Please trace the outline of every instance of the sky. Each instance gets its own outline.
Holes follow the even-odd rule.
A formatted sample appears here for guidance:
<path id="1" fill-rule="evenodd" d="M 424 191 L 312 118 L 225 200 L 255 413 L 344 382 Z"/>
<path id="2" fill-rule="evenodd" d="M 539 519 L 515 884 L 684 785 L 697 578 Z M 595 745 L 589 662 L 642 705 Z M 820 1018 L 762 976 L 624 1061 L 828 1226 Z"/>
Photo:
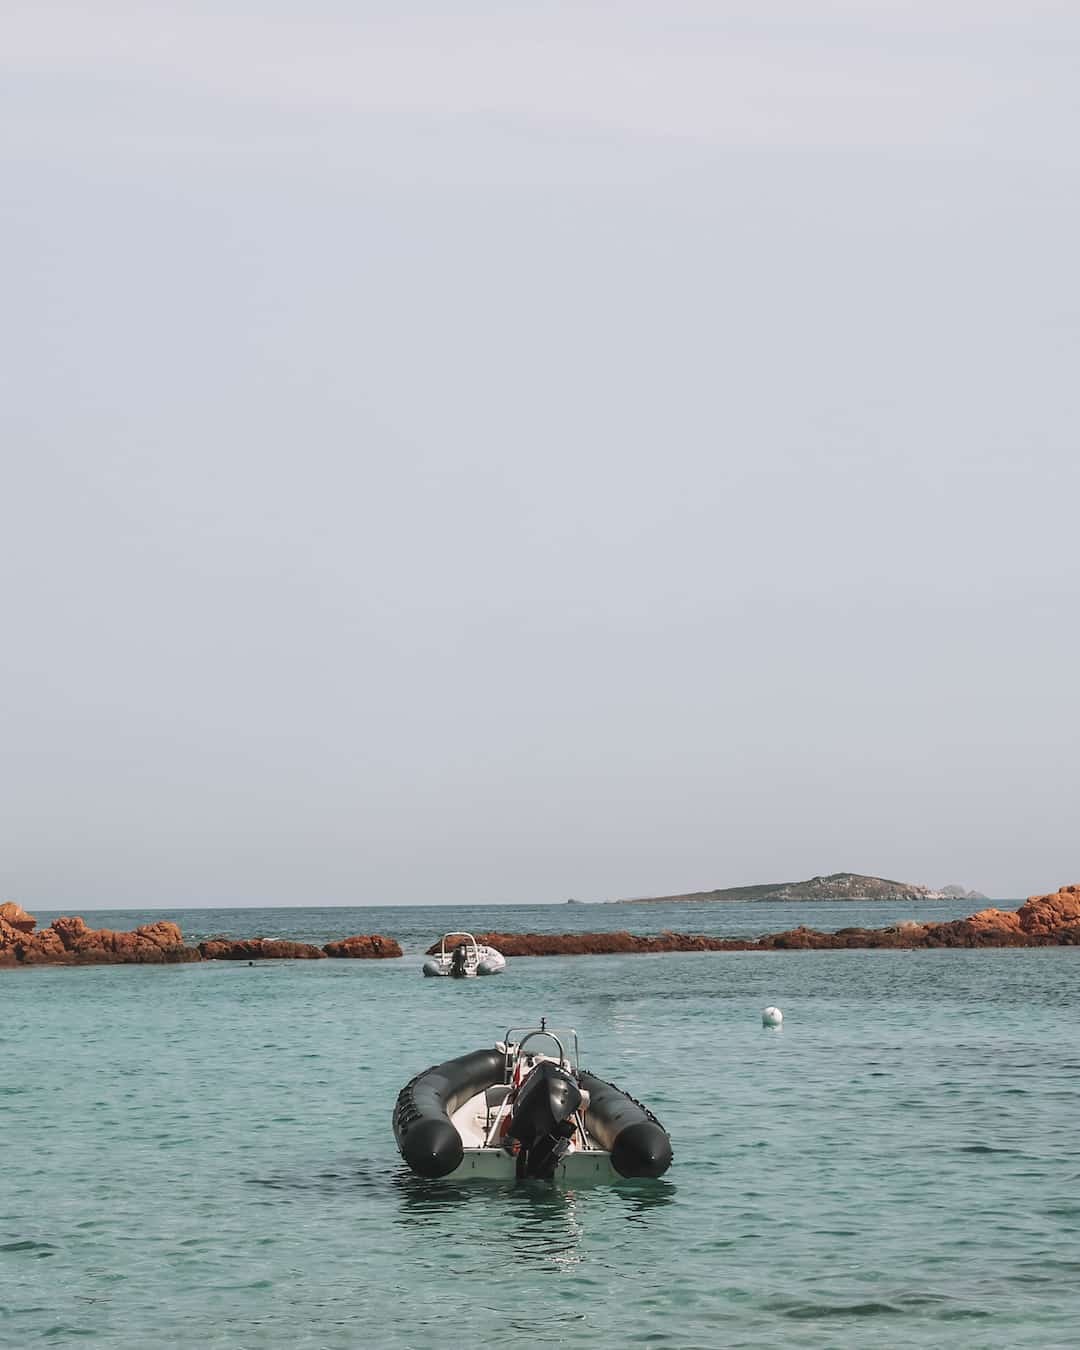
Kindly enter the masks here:
<path id="1" fill-rule="evenodd" d="M 855 871 L 1014 898 L 1080 880 L 1080 455 L 1078 451 L 1080 8 L 1044 0 L 696 0 L 460 5 L 379 0 L 76 4 L 6 0 L 0 12 L 0 894 L 32 908 L 599 900 Z"/>

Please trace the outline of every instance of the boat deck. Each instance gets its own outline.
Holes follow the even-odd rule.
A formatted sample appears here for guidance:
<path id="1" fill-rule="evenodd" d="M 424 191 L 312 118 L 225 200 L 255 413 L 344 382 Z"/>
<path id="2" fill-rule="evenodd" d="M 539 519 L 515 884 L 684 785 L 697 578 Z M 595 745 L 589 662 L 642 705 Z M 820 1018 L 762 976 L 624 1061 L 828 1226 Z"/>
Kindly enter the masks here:
<path id="1" fill-rule="evenodd" d="M 466 1177 L 496 1180 L 514 1180 L 516 1176 L 516 1157 L 498 1144 L 487 1145 L 485 1141 L 497 1120 L 498 1106 L 490 1103 L 487 1091 L 476 1094 L 464 1103 L 450 1118 L 464 1145 L 463 1161 L 449 1176 L 455 1179 Z M 599 1148 L 587 1133 L 582 1141 L 580 1132 L 556 1165 L 553 1180 L 567 1182 L 604 1181 L 619 1180 L 618 1174 L 611 1165 L 609 1152 Z"/>

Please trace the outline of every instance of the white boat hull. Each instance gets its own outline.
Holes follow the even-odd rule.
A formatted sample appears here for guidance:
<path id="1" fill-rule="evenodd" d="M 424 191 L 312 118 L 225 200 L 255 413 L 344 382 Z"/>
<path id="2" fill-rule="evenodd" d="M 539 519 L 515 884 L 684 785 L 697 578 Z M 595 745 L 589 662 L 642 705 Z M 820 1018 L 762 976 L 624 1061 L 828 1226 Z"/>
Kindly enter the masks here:
<path id="1" fill-rule="evenodd" d="M 453 953 L 444 951 L 427 958 L 423 965 L 424 976 L 440 978 L 471 978 L 497 974 L 505 970 L 507 962 L 503 954 L 492 947 L 485 945 L 466 946 L 465 959 L 460 969 L 455 971 L 453 964 Z"/>
<path id="2" fill-rule="evenodd" d="M 503 1148 L 466 1148 L 462 1162 L 448 1177 L 453 1180 L 485 1180 L 513 1182 L 516 1178 L 516 1159 Z M 580 1184 L 591 1181 L 610 1182 L 620 1179 L 611 1164 L 609 1154 L 600 1150 L 583 1150 L 566 1154 L 557 1165 L 552 1180 L 569 1184 Z"/>
<path id="3" fill-rule="evenodd" d="M 517 1177 L 517 1157 L 505 1148 L 486 1141 L 499 1110 L 488 1105 L 486 1093 L 479 1093 L 464 1103 L 450 1118 L 464 1145 L 463 1161 L 448 1175 L 453 1179 L 512 1181 Z M 618 1180 L 618 1176 L 611 1164 L 609 1153 L 597 1147 L 589 1135 L 585 1133 L 584 1138 L 579 1135 L 557 1164 L 552 1179 L 565 1182 L 606 1181 Z"/>

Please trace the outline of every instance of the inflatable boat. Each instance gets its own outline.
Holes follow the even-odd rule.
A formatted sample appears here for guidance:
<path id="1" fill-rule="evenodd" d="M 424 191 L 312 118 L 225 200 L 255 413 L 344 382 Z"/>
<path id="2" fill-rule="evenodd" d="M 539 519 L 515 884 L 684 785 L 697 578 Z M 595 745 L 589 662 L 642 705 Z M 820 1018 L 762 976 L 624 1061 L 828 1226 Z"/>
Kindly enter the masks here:
<path id="1" fill-rule="evenodd" d="M 570 1182 L 660 1177 L 673 1161 L 670 1137 L 653 1114 L 625 1092 L 580 1067 L 577 1032 L 549 1030 L 543 1022 L 539 1029 L 511 1029 L 493 1048 L 477 1050 L 428 1069 L 416 1076 L 400 1091 L 393 1114 L 393 1128 L 399 1152 L 412 1171 L 429 1178 L 512 1180 L 516 1178 L 544 1178 Z"/>
<path id="2" fill-rule="evenodd" d="M 467 978 L 500 973 L 506 968 L 506 958 L 493 947 L 480 944 L 470 933 L 446 933 L 441 940 L 439 951 L 424 961 L 423 974 L 428 977 Z"/>

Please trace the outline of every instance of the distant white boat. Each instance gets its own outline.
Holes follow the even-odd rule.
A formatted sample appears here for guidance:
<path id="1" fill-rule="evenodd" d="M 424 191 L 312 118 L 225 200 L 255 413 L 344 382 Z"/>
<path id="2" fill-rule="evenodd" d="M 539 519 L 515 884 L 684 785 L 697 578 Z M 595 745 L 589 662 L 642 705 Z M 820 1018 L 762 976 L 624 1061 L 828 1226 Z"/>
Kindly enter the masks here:
<path id="1" fill-rule="evenodd" d="M 452 932 L 443 936 L 438 953 L 428 958 L 423 965 L 423 975 L 430 977 L 469 978 L 500 973 L 506 968 L 506 958 L 494 948 L 480 943 L 469 933 Z"/>

